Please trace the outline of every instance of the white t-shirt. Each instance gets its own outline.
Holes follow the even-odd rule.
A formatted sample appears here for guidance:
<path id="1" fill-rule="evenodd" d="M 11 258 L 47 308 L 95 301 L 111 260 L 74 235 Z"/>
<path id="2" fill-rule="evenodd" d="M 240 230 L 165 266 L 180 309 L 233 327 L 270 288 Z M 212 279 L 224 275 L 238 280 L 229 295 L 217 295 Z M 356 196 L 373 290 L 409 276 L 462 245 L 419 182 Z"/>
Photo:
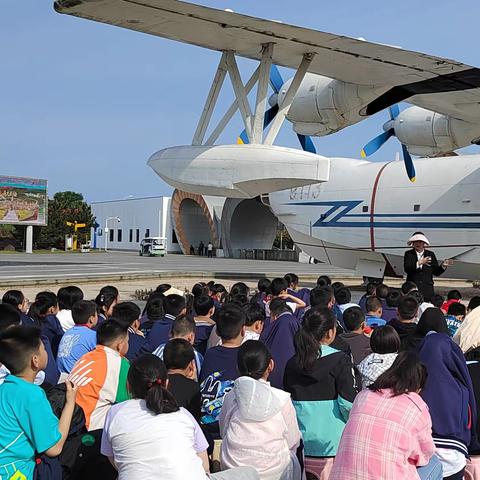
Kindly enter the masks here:
<path id="1" fill-rule="evenodd" d="M 101 443 L 101 453 L 109 457 L 113 457 L 118 470 L 118 480 L 148 480 L 158 478 L 163 478 L 171 480 L 207 480 L 207 476 L 203 468 L 202 461 L 196 454 L 207 450 L 208 444 L 198 424 L 187 410 L 183 408 L 176 412 L 156 415 L 150 412 L 146 407 L 144 400 L 133 399 L 123 402 L 112 407 L 107 415 Z"/>
<path id="2" fill-rule="evenodd" d="M 461 471 L 466 465 L 466 460 L 465 455 L 460 452 L 456 450 L 450 449 L 437 448 L 435 452 L 440 461 L 442 465 L 443 471 L 443 478 L 448 477 L 453 475 Z"/>
<path id="3" fill-rule="evenodd" d="M 61 326 L 64 331 L 65 332 L 71 328 L 75 326 L 75 323 L 72 316 L 71 310 L 64 309 L 59 311 L 56 316 L 59 321 Z"/>

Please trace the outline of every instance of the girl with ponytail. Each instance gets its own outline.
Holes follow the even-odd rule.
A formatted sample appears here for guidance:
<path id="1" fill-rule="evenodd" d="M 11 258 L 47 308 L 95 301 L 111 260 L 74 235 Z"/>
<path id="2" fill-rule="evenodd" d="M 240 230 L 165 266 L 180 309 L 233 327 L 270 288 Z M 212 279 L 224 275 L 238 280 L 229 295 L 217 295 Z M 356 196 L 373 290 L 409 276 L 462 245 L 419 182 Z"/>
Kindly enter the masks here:
<path id="1" fill-rule="evenodd" d="M 296 355 L 288 361 L 285 371 L 284 382 L 285 390 L 291 393 L 305 447 L 305 455 L 311 457 L 330 457 L 326 462 L 327 468 L 331 468 L 352 404 L 357 392 L 352 361 L 349 356 L 331 346 L 336 336 L 336 317 L 328 308 L 313 308 L 306 312 L 301 326 L 294 339 Z"/>
<path id="2" fill-rule="evenodd" d="M 215 474 L 207 476 L 209 465 L 207 453 L 208 443 L 198 424 L 187 410 L 179 407 L 168 389 L 168 376 L 166 367 L 160 358 L 152 354 L 147 354 L 137 358 L 131 363 L 127 378 L 127 385 L 132 399 L 117 404 L 111 407 L 107 415 L 102 436 L 101 453 L 108 457 L 118 471 L 118 480 L 141 480 L 157 478 L 163 478 L 171 480 L 204 480 L 215 478 Z M 256 476 L 245 476 L 245 480 L 256 479 Z M 222 478 L 235 480 L 236 476 Z"/>
<path id="3" fill-rule="evenodd" d="M 301 478 L 301 467 L 296 455 L 301 439 L 295 412 L 289 394 L 270 385 L 266 380 L 275 367 L 270 351 L 262 342 L 255 340 L 248 340 L 240 347 L 237 358 L 238 370 L 241 376 L 235 380 L 234 387 L 225 397 L 219 418 L 220 432 L 222 438 L 221 455 L 221 468 L 231 468 L 243 465 L 251 465 L 257 470 L 262 480 L 295 480 Z"/>
<path id="4" fill-rule="evenodd" d="M 56 315 L 59 310 L 57 294 L 49 291 L 42 291 L 37 294 L 35 300 L 30 306 L 28 313 L 28 315 L 37 326 L 41 328 L 42 334 L 46 336 L 50 342 L 53 354 L 57 357 L 58 347 L 61 339 L 64 333 L 63 329 Z"/>
<path id="5" fill-rule="evenodd" d="M 101 288 L 99 293 L 95 299 L 95 303 L 97 304 L 98 322 L 98 326 L 102 323 L 112 315 L 113 308 L 118 304 L 120 300 L 119 296 L 119 292 L 117 288 L 113 286 L 105 286 Z"/>

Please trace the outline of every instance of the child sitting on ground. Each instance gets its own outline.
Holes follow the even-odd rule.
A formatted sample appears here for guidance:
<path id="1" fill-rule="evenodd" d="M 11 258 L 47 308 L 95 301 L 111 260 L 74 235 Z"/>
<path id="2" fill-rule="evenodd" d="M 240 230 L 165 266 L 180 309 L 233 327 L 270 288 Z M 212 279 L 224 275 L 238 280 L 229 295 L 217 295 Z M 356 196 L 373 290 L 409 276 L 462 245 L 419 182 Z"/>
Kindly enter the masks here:
<path id="1" fill-rule="evenodd" d="M 221 448 L 221 468 L 231 468 L 243 465 L 253 466 L 259 473 L 261 479 L 297 480 L 301 478 L 301 468 L 296 454 L 301 440 L 301 436 L 292 402 L 288 393 L 270 386 L 267 380 L 275 365 L 268 349 L 263 343 L 251 340 L 240 346 L 238 357 L 238 369 L 241 376 L 235 380 L 234 387 L 225 397 L 219 421 L 221 436 L 223 440 Z"/>
<path id="2" fill-rule="evenodd" d="M 365 358 L 357 367 L 361 375 L 362 383 L 362 388 L 366 388 L 377 380 L 379 376 L 391 367 L 396 358 L 401 345 L 401 341 L 399 336 L 395 329 L 388 325 L 375 328 L 370 339 L 372 353 Z"/>
<path id="3" fill-rule="evenodd" d="M 382 314 L 383 310 L 381 301 L 376 297 L 368 297 L 366 301 L 366 316 L 365 321 L 367 326 L 373 328 L 385 325 L 386 321 L 382 318 Z"/>
<path id="4" fill-rule="evenodd" d="M 266 317 L 265 310 L 262 306 L 257 303 L 249 303 L 243 307 L 243 309 L 246 315 L 245 333 L 244 342 L 251 340 L 259 340 L 259 339 L 264 327 Z"/>
<path id="5" fill-rule="evenodd" d="M 68 378 L 79 387 L 77 398 L 77 403 L 84 410 L 86 427 L 90 432 L 103 429 L 106 416 L 112 405 L 123 401 L 129 398 L 127 390 L 126 379 L 130 363 L 124 357 L 128 349 L 128 330 L 126 326 L 112 317 L 100 325 L 97 330 L 97 345 L 95 349 L 83 355 L 73 368 Z"/>
<path id="6" fill-rule="evenodd" d="M 270 291 L 272 296 L 272 300 L 279 297 L 285 300 L 287 304 L 293 313 L 300 308 L 302 309 L 306 307 L 306 303 L 304 301 L 297 297 L 288 293 L 288 281 L 284 278 L 276 278 L 272 280 L 270 287 Z M 266 310 L 267 316 L 269 316 L 269 310 L 267 307 Z"/>
<path id="7" fill-rule="evenodd" d="M 196 381 L 197 377 L 197 372 L 195 362 L 195 352 L 191 344 L 186 339 L 177 338 L 169 341 L 166 345 L 163 354 L 163 359 L 169 375 L 169 384 L 168 389 L 174 397 L 179 407 L 184 407 L 190 412 L 197 421 L 200 421 L 201 411 L 201 398 L 199 385 Z"/>
<path id="8" fill-rule="evenodd" d="M 208 444 L 199 426 L 192 416 L 183 408 L 179 408 L 168 389 L 169 384 L 166 367 L 158 357 L 148 354 L 138 358 L 132 363 L 128 376 L 129 389 L 133 398 L 113 407 L 108 414 L 102 438 L 101 452 L 108 458 L 118 471 L 118 480 L 138 480 L 160 478 L 171 480 L 206 480 L 210 479 L 227 480 L 258 480 L 258 474 L 250 467 L 245 467 L 215 474 L 207 474 L 209 467 L 207 452 Z"/>
<path id="9" fill-rule="evenodd" d="M 40 330 L 35 327 L 13 326 L 3 331 L 0 337 L 0 363 L 6 366 L 10 372 L 0 387 L 0 443 L 3 447 L 0 451 L 0 478 L 33 480 L 36 453 L 44 453 L 49 457 L 56 457 L 61 453 L 69 432 L 70 425 L 75 406 L 76 388 L 68 381 L 66 385 L 66 402 L 59 421 L 55 416 L 43 390 L 33 383 L 38 373 L 46 368 L 48 359 L 47 354 L 40 336 Z"/>
<path id="10" fill-rule="evenodd" d="M 170 340 L 177 339 L 183 339 L 189 342 L 193 346 L 195 342 L 195 335 L 196 331 L 194 319 L 189 315 L 181 315 L 175 319 L 172 325 Z M 196 380 L 200 374 L 204 358 L 201 354 L 194 349 L 196 373 Z M 152 353 L 163 360 L 163 355 L 165 347 L 167 343 L 163 343 Z"/>
<path id="11" fill-rule="evenodd" d="M 50 343 L 53 355 L 56 359 L 60 341 L 63 336 L 64 332 L 57 317 L 58 310 L 58 300 L 55 293 L 48 291 L 44 291 L 37 293 L 35 300 L 30 306 L 28 313 L 28 315 L 41 330 L 43 335 L 47 337 Z"/>
<path id="12" fill-rule="evenodd" d="M 17 309 L 20 314 L 21 318 L 21 325 L 32 326 L 34 322 L 27 314 L 29 307 L 29 302 L 23 293 L 19 290 L 9 290 L 2 296 L 2 303 L 10 305 Z"/>
<path id="13" fill-rule="evenodd" d="M 397 318 L 397 310 L 398 304 L 402 296 L 401 291 L 397 289 L 390 289 L 385 299 L 386 306 L 383 309 L 382 313 L 382 317 L 387 323 Z"/>
<path id="14" fill-rule="evenodd" d="M 336 304 L 337 304 L 339 309 L 342 313 L 349 308 L 354 307 L 358 307 L 357 304 L 351 302 L 351 298 L 352 298 L 350 289 L 347 287 L 342 287 L 334 292 L 335 300 Z"/>
<path id="15" fill-rule="evenodd" d="M 145 336 L 140 329 L 140 321 L 141 309 L 133 302 L 122 302 L 115 305 L 112 311 L 112 316 L 117 320 L 128 327 L 129 345 L 128 351 L 125 355 L 127 359 L 131 361 L 138 356 L 140 351 L 146 342 Z"/>
<path id="16" fill-rule="evenodd" d="M 353 363 L 357 365 L 366 357 L 371 353 L 370 342 L 370 338 L 364 333 L 365 323 L 365 316 L 359 306 L 355 306 L 347 309 L 343 312 L 343 320 L 346 327 L 347 331 L 339 336 L 349 345 L 353 358 Z"/>
<path id="17" fill-rule="evenodd" d="M 72 317 L 76 325 L 64 333 L 59 345 L 57 359 L 57 366 L 61 373 L 69 373 L 77 361 L 85 354 L 95 349 L 97 343 L 96 332 L 93 330 L 96 326 L 98 317 L 96 304 L 90 301 L 82 300 L 75 303 L 72 307 Z"/>
<path id="18" fill-rule="evenodd" d="M 234 381 L 239 375 L 237 368 L 237 357 L 240 345 L 242 344 L 245 332 L 245 324 L 246 316 L 243 310 L 238 306 L 229 304 L 222 307 L 217 318 L 217 331 L 222 341 L 222 345 L 210 348 L 206 353 L 200 376 L 202 400 L 202 423 L 208 426 L 211 434 L 218 435 L 218 419 L 223 403 L 224 396 L 233 386 Z"/>
<path id="19" fill-rule="evenodd" d="M 306 312 L 304 319 L 295 337 L 295 354 L 286 364 L 284 379 L 285 390 L 291 394 L 304 444 L 305 456 L 322 457 L 334 457 L 354 399 L 356 394 L 356 389 L 351 357 L 331 346 L 336 334 L 336 319 L 334 314 L 326 308 L 316 308 Z M 332 464 L 333 458 L 327 463 Z"/>
<path id="20" fill-rule="evenodd" d="M 75 286 L 67 286 L 59 289 L 57 294 L 59 310 L 57 314 L 57 317 L 64 331 L 64 332 L 71 328 L 75 326 L 71 311 L 73 304 L 79 301 L 84 299 L 84 295 L 82 291 L 79 287 Z"/>
<path id="21" fill-rule="evenodd" d="M 213 298 L 206 295 L 202 295 L 194 299 L 194 310 L 196 314 L 194 318 L 195 324 L 195 347 L 203 356 L 207 349 L 207 343 L 215 323 L 212 318 L 215 312 L 215 304 Z"/>
<path id="22" fill-rule="evenodd" d="M 447 294 L 447 300 L 442 304 L 441 309 L 444 313 L 448 314 L 448 310 L 450 306 L 454 303 L 456 303 L 461 302 L 462 298 L 462 295 L 460 291 L 456 289 L 452 289 L 454 290 L 450 290 Z"/>
<path id="23" fill-rule="evenodd" d="M 155 350 L 159 345 L 166 343 L 169 339 L 170 334 L 173 322 L 178 315 L 185 315 L 186 311 L 186 298 L 177 294 L 172 294 L 164 297 L 163 306 L 165 314 L 162 319 L 155 321 L 147 337 L 148 344 L 151 351 Z"/>
<path id="24" fill-rule="evenodd" d="M 459 302 L 452 302 L 448 308 L 448 311 L 445 319 L 447 323 L 449 335 L 451 337 L 453 337 L 465 318 L 466 312 L 466 306 Z"/>
<path id="25" fill-rule="evenodd" d="M 165 298 L 163 294 L 154 292 L 148 298 L 147 303 L 144 310 L 144 314 L 141 318 L 141 324 L 140 329 L 144 336 L 147 337 L 155 323 L 163 319 L 165 315 L 164 306 L 164 300 Z"/>

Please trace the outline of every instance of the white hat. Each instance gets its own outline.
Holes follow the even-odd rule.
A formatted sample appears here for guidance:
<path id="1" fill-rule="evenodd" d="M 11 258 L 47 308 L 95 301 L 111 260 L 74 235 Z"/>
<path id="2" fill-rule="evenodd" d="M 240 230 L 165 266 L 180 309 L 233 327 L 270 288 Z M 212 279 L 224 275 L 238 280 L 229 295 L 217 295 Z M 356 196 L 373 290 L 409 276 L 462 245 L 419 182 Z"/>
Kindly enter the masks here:
<path id="1" fill-rule="evenodd" d="M 412 242 L 420 241 L 424 242 L 428 247 L 430 244 L 429 240 L 427 238 L 424 234 L 420 233 L 417 233 L 410 237 L 407 243 L 408 246 L 410 246 L 414 243 Z"/>

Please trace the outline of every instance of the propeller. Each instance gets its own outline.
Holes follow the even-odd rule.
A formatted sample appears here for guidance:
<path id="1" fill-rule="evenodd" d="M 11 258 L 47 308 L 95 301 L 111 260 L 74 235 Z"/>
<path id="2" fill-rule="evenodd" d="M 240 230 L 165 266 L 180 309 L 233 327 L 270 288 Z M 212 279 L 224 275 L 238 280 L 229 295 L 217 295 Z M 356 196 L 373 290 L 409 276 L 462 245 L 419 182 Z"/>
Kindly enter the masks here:
<path id="1" fill-rule="evenodd" d="M 379 135 L 366 144 L 362 150 L 361 153 L 362 158 L 368 157 L 380 149 L 391 137 L 395 136 L 394 123 L 400 112 L 398 105 L 389 106 L 390 119 L 391 120 L 384 125 L 384 132 Z M 412 158 L 406 146 L 402 143 L 402 150 L 405 167 L 408 176 L 411 182 L 415 182 L 416 178 L 415 169 Z"/>
<path id="2" fill-rule="evenodd" d="M 270 71 L 270 84 L 276 97 L 279 93 L 284 83 L 280 73 L 276 65 L 272 65 Z M 276 101 L 265 113 L 264 120 L 264 130 L 273 121 L 279 110 L 279 106 Z M 312 153 L 316 153 L 316 149 L 310 137 L 301 134 L 297 134 L 298 138 L 303 150 Z M 245 144 L 249 143 L 247 135 L 244 129 L 237 140 L 237 144 Z"/>

